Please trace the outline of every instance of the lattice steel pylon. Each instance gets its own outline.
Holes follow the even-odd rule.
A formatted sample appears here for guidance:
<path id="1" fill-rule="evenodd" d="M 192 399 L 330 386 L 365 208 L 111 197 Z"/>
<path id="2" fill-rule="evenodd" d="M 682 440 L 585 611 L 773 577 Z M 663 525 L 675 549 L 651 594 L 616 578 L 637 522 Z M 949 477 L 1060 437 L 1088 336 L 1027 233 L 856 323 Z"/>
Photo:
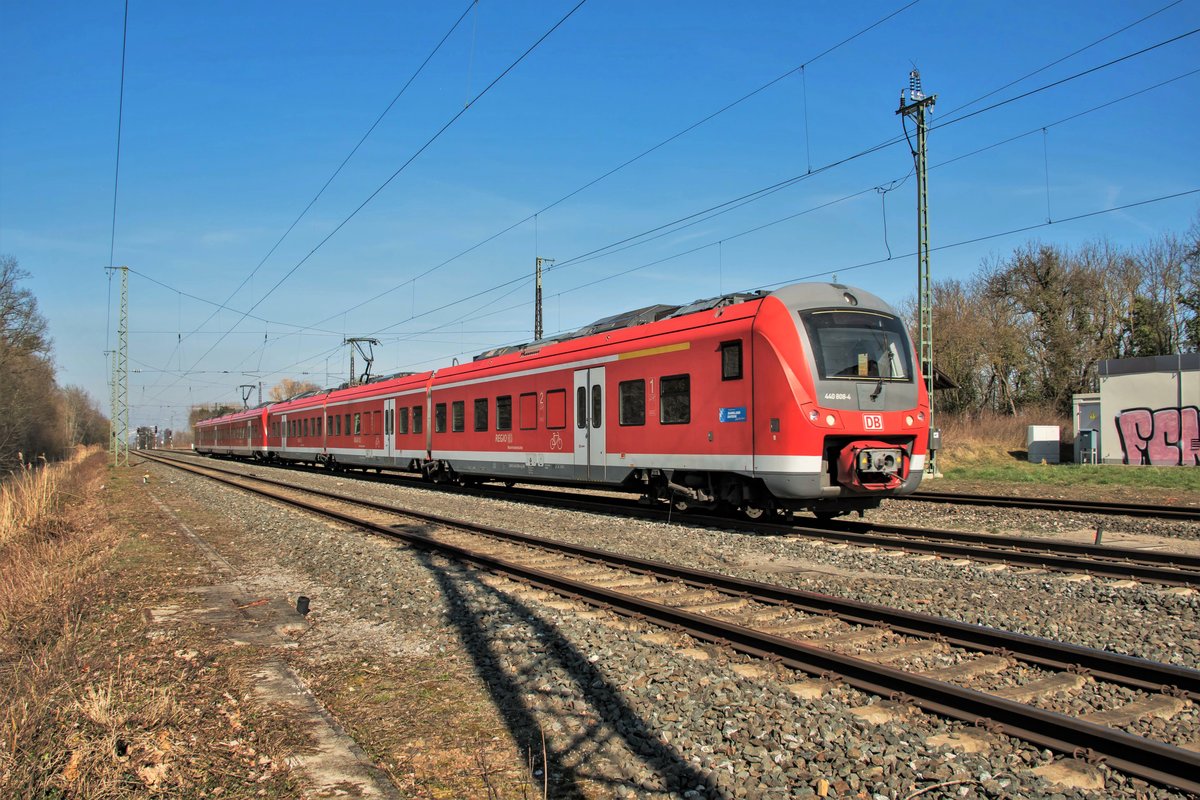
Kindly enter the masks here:
<path id="1" fill-rule="evenodd" d="M 113 354 L 113 369 L 111 395 L 110 446 L 114 466 L 128 466 L 129 460 L 128 352 L 128 266 L 110 267 L 121 271 L 121 289 L 117 347 Z"/>
<path id="2" fill-rule="evenodd" d="M 926 154 L 926 140 L 927 132 L 926 109 L 934 106 L 937 95 L 926 97 L 922 91 L 919 71 L 914 68 L 910 73 L 910 84 L 906 95 L 905 90 L 901 90 L 900 105 L 896 113 L 904 120 L 911 117 L 916 123 L 916 146 L 909 140 L 917 183 L 917 232 L 918 236 L 917 297 L 918 352 L 921 370 L 926 386 L 929 403 L 929 420 L 931 435 L 934 430 L 934 395 L 932 313 L 933 298 L 930 265 Z M 925 471 L 932 475 L 937 475 L 936 450 L 930 447 Z M 907 126 L 904 122 L 906 139 L 908 135 Z"/>

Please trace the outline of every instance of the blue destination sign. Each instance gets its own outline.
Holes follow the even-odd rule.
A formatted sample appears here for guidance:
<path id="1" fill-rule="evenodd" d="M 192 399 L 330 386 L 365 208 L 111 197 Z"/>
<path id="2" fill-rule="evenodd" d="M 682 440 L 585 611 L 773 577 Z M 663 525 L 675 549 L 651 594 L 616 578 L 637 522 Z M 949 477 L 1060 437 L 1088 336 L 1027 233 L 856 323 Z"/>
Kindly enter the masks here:
<path id="1" fill-rule="evenodd" d="M 719 421 L 723 423 L 730 422 L 743 422 L 747 420 L 747 414 L 746 407 L 733 407 L 729 408 L 719 408 Z"/>

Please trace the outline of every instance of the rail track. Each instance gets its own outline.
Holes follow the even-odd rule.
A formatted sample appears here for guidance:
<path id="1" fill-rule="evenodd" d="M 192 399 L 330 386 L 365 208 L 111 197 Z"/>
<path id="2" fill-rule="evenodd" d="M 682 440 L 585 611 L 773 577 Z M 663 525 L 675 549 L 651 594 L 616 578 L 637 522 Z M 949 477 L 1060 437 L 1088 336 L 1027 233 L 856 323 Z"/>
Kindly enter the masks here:
<path id="1" fill-rule="evenodd" d="M 677 566 L 546 539 L 504 529 L 459 521 L 324 491 L 289 487 L 283 482 L 149 455 L 152 459 L 432 551 L 589 604 L 679 630 L 690 636 L 829 681 L 841 681 L 866 692 L 1012 736 L 1064 753 L 1085 754 L 1139 778 L 1184 791 L 1200 794 L 1200 753 L 1126 731 L 1147 715 L 1167 719 L 1200 699 L 1200 671 L 1024 635 Z M 1080 718 L 1028 703 L 1079 687 L 1090 680 L 1115 683 L 1135 695 L 1128 705 Z M 962 685 L 981 675 L 1001 675 L 1018 663 L 1024 668 L 1013 684 L 987 693 Z M 382 514 L 417 519 L 421 524 L 416 530 L 376 519 Z M 926 665 L 907 669 L 891 665 L 906 662 Z M 362 516 L 367 508 L 375 519 Z"/>
<path id="2" fill-rule="evenodd" d="M 904 501 L 1017 508 L 1075 512 L 1108 515 L 1123 515 L 1170 520 L 1189 521 L 1200 521 L 1200 508 L 1147 504 L 1075 500 L 1058 498 L 1032 498 L 944 492 L 920 491 L 896 500 Z"/>
<path id="3" fill-rule="evenodd" d="M 594 513 L 617 514 L 641 519 L 710 526 L 756 534 L 784 535 L 829 542 L 1010 566 L 1082 574 L 1118 580 L 1131 580 L 1200 589 L 1200 557 L 1177 552 L 1144 550 L 1025 537 L 922 528 L 846 520 L 820 521 L 801 516 L 787 521 L 760 520 L 754 521 L 695 512 L 679 513 L 665 507 L 642 505 L 630 496 L 591 495 L 578 492 L 524 487 L 501 489 L 482 485 L 463 487 L 442 484 L 437 488 L 478 496 Z M 401 475 L 374 476 L 362 473 L 364 479 L 435 488 L 426 481 Z M 307 471 L 325 474 L 324 470 L 303 468 Z"/>

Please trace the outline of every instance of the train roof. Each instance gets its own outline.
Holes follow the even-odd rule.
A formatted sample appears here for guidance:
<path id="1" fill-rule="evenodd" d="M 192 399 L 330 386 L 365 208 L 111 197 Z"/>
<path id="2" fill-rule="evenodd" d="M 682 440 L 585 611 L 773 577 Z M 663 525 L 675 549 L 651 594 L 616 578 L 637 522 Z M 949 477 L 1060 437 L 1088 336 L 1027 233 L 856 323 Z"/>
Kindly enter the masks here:
<path id="1" fill-rule="evenodd" d="M 683 305 L 651 305 L 602 318 L 569 333 L 558 336 L 540 339 L 525 343 L 494 348 L 476 355 L 472 360 L 477 361 L 539 348 L 546 345 L 579 339 L 596 334 L 633 327 L 749 301 L 767 296 L 767 292 L 761 290 L 753 292 L 736 292 L 699 300 Z"/>

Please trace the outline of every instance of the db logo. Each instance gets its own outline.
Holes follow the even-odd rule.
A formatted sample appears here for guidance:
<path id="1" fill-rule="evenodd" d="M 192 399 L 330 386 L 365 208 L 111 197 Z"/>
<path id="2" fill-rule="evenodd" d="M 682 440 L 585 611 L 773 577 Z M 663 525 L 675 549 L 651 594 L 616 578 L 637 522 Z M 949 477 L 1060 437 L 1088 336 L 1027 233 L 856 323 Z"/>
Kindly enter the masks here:
<path id="1" fill-rule="evenodd" d="M 879 431 L 883 430 L 884 425 L 882 416 L 874 414 L 864 414 L 863 417 L 864 430 L 874 430 Z"/>

